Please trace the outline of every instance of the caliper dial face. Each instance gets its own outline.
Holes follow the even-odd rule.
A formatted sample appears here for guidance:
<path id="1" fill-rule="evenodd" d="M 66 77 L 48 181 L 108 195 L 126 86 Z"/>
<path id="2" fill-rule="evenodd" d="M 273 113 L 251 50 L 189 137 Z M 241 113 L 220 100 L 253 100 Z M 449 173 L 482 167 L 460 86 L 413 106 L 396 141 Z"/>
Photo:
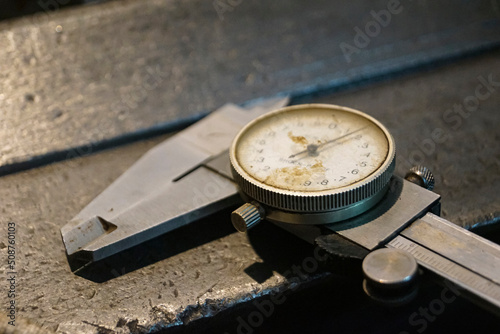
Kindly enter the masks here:
<path id="1" fill-rule="evenodd" d="M 383 130 L 373 121 L 365 115 L 344 110 L 312 108 L 305 110 L 291 110 L 259 119 L 240 136 L 237 146 L 236 157 L 241 167 L 252 177 L 266 185 L 280 189 L 305 192 L 328 191 L 356 184 L 377 171 L 386 159 L 389 151 L 389 140 Z"/>

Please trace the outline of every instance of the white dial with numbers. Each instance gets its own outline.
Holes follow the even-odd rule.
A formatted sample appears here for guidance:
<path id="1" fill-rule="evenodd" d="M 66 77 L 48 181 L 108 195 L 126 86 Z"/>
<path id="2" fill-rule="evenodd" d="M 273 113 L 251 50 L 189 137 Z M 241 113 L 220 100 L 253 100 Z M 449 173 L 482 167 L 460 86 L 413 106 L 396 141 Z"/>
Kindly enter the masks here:
<path id="1" fill-rule="evenodd" d="M 285 210 L 302 212 L 335 210 L 354 205 L 372 197 L 386 185 L 394 168 L 394 159 L 395 149 L 393 139 L 384 126 L 370 116 L 353 109 L 329 105 L 313 104 L 289 107 L 261 116 L 243 128 L 233 142 L 230 154 L 234 175 L 243 192 L 263 204 Z"/>
<path id="2" fill-rule="evenodd" d="M 251 127 L 240 139 L 236 158 L 244 170 L 251 176 L 263 183 L 281 189 L 299 191 L 311 191 L 328 190 L 347 186 L 362 180 L 379 168 L 386 159 L 390 144 L 385 134 L 378 126 L 368 119 L 352 113 L 338 110 L 312 109 L 305 112 L 299 110 L 264 119 L 255 126 Z"/>

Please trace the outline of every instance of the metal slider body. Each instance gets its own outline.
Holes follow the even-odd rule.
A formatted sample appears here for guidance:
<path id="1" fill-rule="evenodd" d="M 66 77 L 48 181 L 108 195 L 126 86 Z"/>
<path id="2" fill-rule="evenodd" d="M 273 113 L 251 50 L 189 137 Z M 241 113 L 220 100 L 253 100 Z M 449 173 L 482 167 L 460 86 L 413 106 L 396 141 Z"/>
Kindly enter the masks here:
<path id="1" fill-rule="evenodd" d="M 412 254 L 418 264 L 434 274 L 440 282 L 445 284 L 452 283 L 464 296 L 487 310 L 500 316 L 500 246 L 438 216 L 440 212 L 440 196 L 415 184 L 397 176 L 393 176 L 388 191 L 380 203 L 365 213 L 342 222 L 318 227 L 313 227 L 305 225 L 279 224 L 279 226 L 311 243 L 315 243 L 330 252 L 329 243 L 338 243 L 338 236 L 351 243 L 348 247 L 357 246 L 362 250 L 354 250 L 353 254 L 357 253 L 363 256 L 370 252 L 384 247 L 402 250 Z M 338 252 L 338 247 L 334 247 L 334 252 Z"/>

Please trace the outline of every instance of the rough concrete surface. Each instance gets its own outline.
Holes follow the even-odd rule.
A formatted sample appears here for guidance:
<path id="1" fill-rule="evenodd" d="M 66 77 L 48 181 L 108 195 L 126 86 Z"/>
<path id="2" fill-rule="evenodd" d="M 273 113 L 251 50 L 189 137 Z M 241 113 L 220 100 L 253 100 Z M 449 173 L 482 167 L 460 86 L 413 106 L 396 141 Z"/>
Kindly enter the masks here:
<path id="1" fill-rule="evenodd" d="M 402 1 L 397 10 L 367 36 L 356 38 L 357 29 L 365 30 L 376 22 L 372 12 L 387 11 L 388 1 L 366 1 L 355 3 L 323 1 L 275 1 L 127 0 L 63 9 L 56 5 L 68 2 L 61 0 L 39 2 L 50 5 L 46 11 L 0 24 L 0 135 L 5 144 L 0 147 L 0 172 L 4 174 L 44 159 L 62 160 L 75 154 L 70 149 L 83 147 L 140 131 L 147 131 L 174 126 L 179 119 L 188 121 L 229 101 L 237 103 L 284 92 L 299 95 L 346 85 L 458 56 L 500 44 L 500 6 L 497 1 Z M 342 42 L 358 49 L 348 59 L 343 55 Z M 223 14 L 214 3 L 226 3 Z"/>
<path id="2" fill-rule="evenodd" d="M 238 328 L 237 315 L 242 314 L 246 318 L 249 313 L 240 312 L 239 306 L 281 291 L 288 291 L 291 301 L 296 293 L 302 296 L 297 305 L 312 308 L 308 291 L 290 293 L 295 289 L 294 282 L 286 282 L 287 270 L 312 254 L 312 247 L 276 228 L 262 224 L 250 236 L 233 232 L 226 211 L 141 246 L 77 275 L 69 270 L 59 232 L 60 228 L 149 148 L 166 137 L 160 137 L 0 178 L 1 217 L 2 239 L 9 220 L 17 225 L 18 316 L 32 319 L 48 329 L 61 333 L 135 333 L 152 332 L 178 325 L 196 324 L 196 319 L 215 319 L 196 328 L 197 332 L 210 332 L 210 325 L 226 323 L 221 332 L 236 333 Z M 341 104 L 365 111 L 382 121 L 395 136 L 399 158 L 410 159 L 435 128 L 442 128 L 449 137 L 424 156 L 423 163 L 433 170 L 436 176 L 436 192 L 443 196 L 443 216 L 459 224 L 466 224 L 485 214 L 500 211 L 500 139 L 498 131 L 500 87 L 491 85 L 491 94 L 460 124 L 443 120 L 444 111 L 474 95 L 482 77 L 500 81 L 500 55 L 499 51 L 468 59 L 440 68 L 337 95 L 318 97 L 313 101 Z M 313 322 L 330 321 L 323 329 L 348 328 L 360 332 L 372 328 L 398 333 L 408 326 L 408 316 L 422 305 L 427 305 L 434 295 L 423 304 L 413 304 L 401 311 L 395 310 L 388 313 L 362 299 L 357 280 L 343 280 L 318 269 L 306 278 L 302 287 L 323 283 L 321 292 L 309 292 L 319 303 L 325 290 L 333 299 Z M 478 328 L 498 323 L 496 319 L 466 303 L 454 303 L 434 326 L 444 322 L 446 330 L 449 323 Z M 287 318 L 278 311 L 265 321 L 284 321 L 278 328 L 294 332 L 290 324 L 310 321 L 301 307 L 292 312 L 300 312 Z M 6 240 L 0 240 L 2 258 L 6 253 Z M 6 269 L 2 266 L 0 274 L 6 275 Z M 7 297 L 2 293 L 2 306 Z M 398 158 L 398 167 L 405 165 Z"/>

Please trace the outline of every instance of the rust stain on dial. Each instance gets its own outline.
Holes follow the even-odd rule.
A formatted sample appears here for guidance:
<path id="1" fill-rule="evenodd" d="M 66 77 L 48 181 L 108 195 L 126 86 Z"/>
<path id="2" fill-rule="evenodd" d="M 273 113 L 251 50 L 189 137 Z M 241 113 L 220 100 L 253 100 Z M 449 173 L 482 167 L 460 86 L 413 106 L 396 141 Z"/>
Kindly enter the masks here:
<path id="1" fill-rule="evenodd" d="M 306 183 L 312 184 L 311 183 L 318 179 L 324 178 L 326 170 L 321 161 L 317 161 L 312 166 L 298 166 L 285 167 L 276 169 L 264 180 L 262 182 L 268 185 L 283 189 L 294 189 L 303 191 L 308 189 Z"/>
<path id="2" fill-rule="evenodd" d="M 306 146 L 308 143 L 307 139 L 303 136 L 294 136 L 291 131 L 289 132 L 288 133 L 288 137 L 294 142 L 298 144 L 301 144 Z"/>

